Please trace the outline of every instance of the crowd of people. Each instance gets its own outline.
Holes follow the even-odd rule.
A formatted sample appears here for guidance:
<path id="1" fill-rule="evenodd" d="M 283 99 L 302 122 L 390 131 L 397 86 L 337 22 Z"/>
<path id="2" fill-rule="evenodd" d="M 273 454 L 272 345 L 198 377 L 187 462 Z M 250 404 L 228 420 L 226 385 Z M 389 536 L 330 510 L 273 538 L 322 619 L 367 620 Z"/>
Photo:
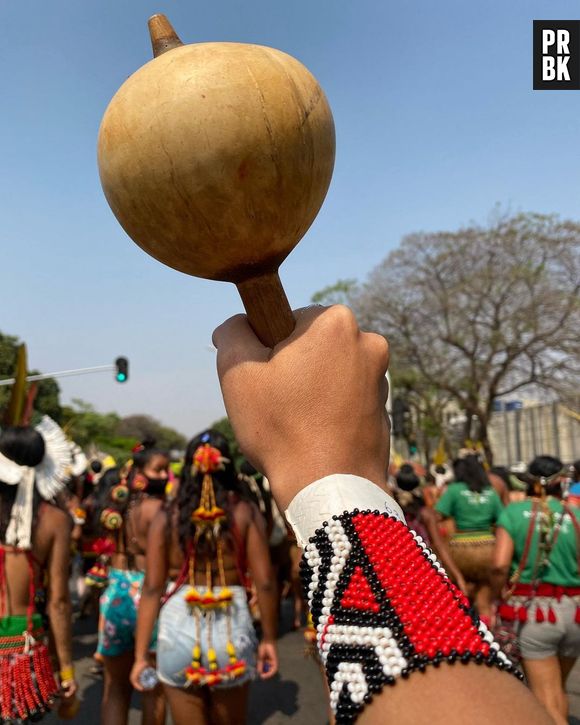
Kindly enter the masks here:
<path id="1" fill-rule="evenodd" d="M 391 479 L 393 494 L 405 512 L 408 525 L 430 542 L 450 576 L 469 599 L 481 618 L 493 631 L 512 661 L 522 667 L 530 688 L 547 709 L 556 723 L 568 723 L 568 708 L 565 690 L 566 680 L 580 653 L 580 581 L 579 568 L 580 544 L 580 460 L 568 466 L 556 457 L 545 455 L 534 458 L 524 470 L 517 466 L 515 472 L 503 467 L 487 469 L 479 452 L 473 449 L 462 449 L 455 461 L 442 467 L 451 474 L 437 482 L 435 471 L 423 476 L 416 473 L 412 463 L 403 463 Z"/>
<path id="2" fill-rule="evenodd" d="M 566 680 L 580 652 L 580 462 L 571 469 L 552 456 L 539 456 L 524 471 L 488 470 L 478 451 L 463 448 L 452 462 L 425 471 L 411 461 L 388 470 L 388 428 L 384 412 L 386 355 L 382 338 L 365 336 L 345 313 L 314 310 L 302 316 L 287 356 L 270 358 L 241 317 L 217 330 L 218 368 L 228 412 L 242 449 L 250 459 L 237 468 L 228 442 L 218 431 L 207 429 L 190 440 L 177 476 L 167 453 L 148 440 L 136 447 L 127 462 L 88 460 L 47 417 L 38 426 L 8 425 L 0 433 L 0 719 L 4 722 L 37 720 L 60 698 L 59 713 L 64 719 L 76 716 L 79 706 L 72 652 L 71 578 L 77 577 L 78 610 L 89 617 L 93 605 L 99 634 L 94 662 L 103 672 L 102 723 L 126 724 L 134 689 L 142 694 L 142 722 L 164 724 L 168 713 L 176 723 L 245 723 L 249 689 L 253 678 L 272 679 L 278 671 L 277 634 L 281 598 L 293 596 L 294 626 L 305 626 L 307 609 L 312 620 L 309 629 L 337 723 L 424 722 L 425 710 L 450 722 L 498 722 L 503 708 L 516 708 L 510 722 L 549 723 L 539 701 L 555 723 L 567 723 Z M 537 699 L 501 670 L 522 676 Z M 453 674 L 441 663 L 463 663 Z M 257 375 L 252 366 L 277 365 Z M 482 697 L 485 687 L 494 691 L 493 702 Z M 330 363 L 336 375 L 319 375 Z M 71 566 L 71 549 L 82 565 Z M 351 358 L 336 354 L 350 348 Z"/>

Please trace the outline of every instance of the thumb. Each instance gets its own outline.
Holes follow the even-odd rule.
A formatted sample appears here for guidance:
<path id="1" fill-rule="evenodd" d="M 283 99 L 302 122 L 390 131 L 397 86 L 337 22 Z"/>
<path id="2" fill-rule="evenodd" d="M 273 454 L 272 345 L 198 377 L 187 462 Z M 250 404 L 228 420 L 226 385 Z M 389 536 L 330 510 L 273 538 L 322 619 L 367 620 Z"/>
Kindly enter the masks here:
<path id="1" fill-rule="evenodd" d="M 230 368 L 242 362 L 264 362 L 268 360 L 271 350 L 262 345 L 252 329 L 245 315 L 237 315 L 223 322 L 213 333 L 212 341 L 217 350 L 217 366 L 220 377 Z"/>

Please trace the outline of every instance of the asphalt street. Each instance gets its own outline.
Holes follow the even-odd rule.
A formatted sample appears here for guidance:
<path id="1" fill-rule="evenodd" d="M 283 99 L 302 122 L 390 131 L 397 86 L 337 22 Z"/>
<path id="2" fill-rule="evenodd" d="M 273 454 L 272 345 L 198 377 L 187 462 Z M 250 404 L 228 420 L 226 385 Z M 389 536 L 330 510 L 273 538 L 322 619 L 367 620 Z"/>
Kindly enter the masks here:
<path id="1" fill-rule="evenodd" d="M 291 721 L 303 725 L 324 725 L 327 721 L 325 695 L 319 670 L 313 660 L 304 656 L 304 641 L 302 633 L 289 631 L 287 625 L 291 618 L 284 616 L 282 624 L 282 635 L 279 641 L 280 671 L 278 676 L 266 682 L 258 681 L 252 685 L 248 717 L 248 725 L 282 725 Z M 74 649 L 75 663 L 80 689 L 81 709 L 77 717 L 67 722 L 99 725 L 102 680 L 89 672 L 94 663 L 92 657 L 96 644 L 95 621 L 85 620 L 75 623 Z M 135 694 L 129 725 L 139 725 L 141 721 L 139 707 L 139 697 Z M 63 721 L 52 715 L 42 722 L 55 723 Z"/>
<path id="2" fill-rule="evenodd" d="M 319 671 L 312 659 L 304 657 L 304 641 L 301 633 L 289 631 L 287 625 L 289 617 L 284 616 L 282 635 L 279 641 L 280 673 L 275 679 L 265 682 L 258 681 L 252 686 L 248 718 L 248 725 L 283 725 L 291 721 L 303 725 L 325 725 L 328 721 L 326 710 L 325 695 Z M 75 649 L 75 660 L 80 687 L 81 709 L 77 717 L 68 722 L 86 725 L 100 725 L 101 678 L 91 674 L 90 669 L 94 662 L 92 658 L 96 643 L 95 622 L 86 620 L 76 623 L 74 643 Z M 580 660 L 570 675 L 568 686 L 571 716 L 570 723 L 580 725 Z M 141 721 L 139 706 L 139 697 L 135 695 L 129 725 L 139 725 Z M 43 722 L 55 723 L 62 721 L 52 715 Z"/>

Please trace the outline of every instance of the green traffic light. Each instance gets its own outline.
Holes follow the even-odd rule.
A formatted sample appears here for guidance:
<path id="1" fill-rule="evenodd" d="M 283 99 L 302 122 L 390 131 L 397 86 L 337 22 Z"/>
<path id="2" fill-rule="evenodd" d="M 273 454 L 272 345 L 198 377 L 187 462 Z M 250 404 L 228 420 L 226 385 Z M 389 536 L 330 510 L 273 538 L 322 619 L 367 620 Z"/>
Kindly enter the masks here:
<path id="1" fill-rule="evenodd" d="M 118 383 L 123 383 L 127 382 L 128 378 L 129 368 L 129 361 L 126 357 L 120 356 L 115 361 L 115 368 L 116 366 L 115 378 Z"/>

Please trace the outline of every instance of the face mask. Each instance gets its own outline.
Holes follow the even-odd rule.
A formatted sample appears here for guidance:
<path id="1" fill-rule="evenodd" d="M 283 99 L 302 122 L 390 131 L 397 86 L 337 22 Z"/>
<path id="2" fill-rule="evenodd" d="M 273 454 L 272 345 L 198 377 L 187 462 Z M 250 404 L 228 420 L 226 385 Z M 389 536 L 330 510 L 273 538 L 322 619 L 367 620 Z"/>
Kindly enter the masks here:
<path id="1" fill-rule="evenodd" d="M 159 496 L 164 495 L 168 480 L 167 478 L 156 478 L 146 477 L 147 481 L 147 485 L 145 491 L 149 495 L 155 496 Z"/>

